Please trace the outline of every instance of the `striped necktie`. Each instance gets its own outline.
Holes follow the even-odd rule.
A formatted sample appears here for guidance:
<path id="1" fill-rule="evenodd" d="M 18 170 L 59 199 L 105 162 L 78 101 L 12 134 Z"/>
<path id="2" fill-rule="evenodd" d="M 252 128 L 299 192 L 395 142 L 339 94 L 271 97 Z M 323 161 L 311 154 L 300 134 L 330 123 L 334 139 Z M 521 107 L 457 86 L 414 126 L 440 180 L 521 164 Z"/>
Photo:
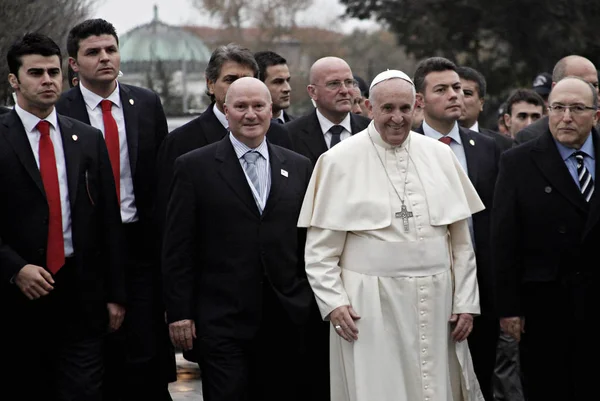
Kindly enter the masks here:
<path id="1" fill-rule="evenodd" d="M 592 177 L 585 165 L 584 162 L 585 153 L 578 151 L 574 153 L 577 164 L 577 170 L 580 187 L 581 192 L 587 202 L 589 202 L 594 191 L 594 182 Z"/>
<path id="2" fill-rule="evenodd" d="M 256 163 L 257 159 L 261 156 L 260 153 L 253 151 L 249 151 L 243 155 L 245 162 L 245 171 L 260 197 L 261 192 L 259 180 Z"/>

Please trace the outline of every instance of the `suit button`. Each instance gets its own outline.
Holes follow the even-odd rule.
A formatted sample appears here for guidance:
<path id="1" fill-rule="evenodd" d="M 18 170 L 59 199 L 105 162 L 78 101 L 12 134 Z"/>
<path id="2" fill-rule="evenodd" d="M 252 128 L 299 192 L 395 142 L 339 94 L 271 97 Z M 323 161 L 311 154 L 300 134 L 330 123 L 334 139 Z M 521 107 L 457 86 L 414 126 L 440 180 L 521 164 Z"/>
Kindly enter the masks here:
<path id="1" fill-rule="evenodd" d="M 564 234 L 567 232 L 566 227 L 562 225 L 560 227 L 559 225 L 558 231 L 559 233 Z"/>
<path id="2" fill-rule="evenodd" d="M 45 254 L 45 249 L 43 248 L 39 248 L 38 250 L 38 254 L 43 255 Z"/>

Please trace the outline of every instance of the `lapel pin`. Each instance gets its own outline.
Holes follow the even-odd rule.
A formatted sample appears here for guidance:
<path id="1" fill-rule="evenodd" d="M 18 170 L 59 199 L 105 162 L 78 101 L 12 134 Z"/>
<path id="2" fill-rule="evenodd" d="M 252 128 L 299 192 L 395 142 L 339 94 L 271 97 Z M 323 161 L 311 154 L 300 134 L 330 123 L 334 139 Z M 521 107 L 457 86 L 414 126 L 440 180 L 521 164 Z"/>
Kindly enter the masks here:
<path id="1" fill-rule="evenodd" d="M 129 103 L 132 105 L 134 105 L 134 100 L 133 99 L 129 99 Z"/>
<path id="2" fill-rule="evenodd" d="M 286 170 L 282 169 L 281 170 L 281 175 L 285 177 L 288 177 L 288 172 Z"/>
<path id="3" fill-rule="evenodd" d="M 78 136 L 76 135 L 72 135 L 72 137 L 73 141 L 77 141 L 78 140 Z"/>
<path id="4" fill-rule="evenodd" d="M 471 146 L 475 146 L 475 142 L 472 138 L 469 142 Z"/>
<path id="5" fill-rule="evenodd" d="M 549 194 L 550 193 L 552 192 L 552 188 L 550 186 L 546 186 L 545 188 L 545 192 Z"/>

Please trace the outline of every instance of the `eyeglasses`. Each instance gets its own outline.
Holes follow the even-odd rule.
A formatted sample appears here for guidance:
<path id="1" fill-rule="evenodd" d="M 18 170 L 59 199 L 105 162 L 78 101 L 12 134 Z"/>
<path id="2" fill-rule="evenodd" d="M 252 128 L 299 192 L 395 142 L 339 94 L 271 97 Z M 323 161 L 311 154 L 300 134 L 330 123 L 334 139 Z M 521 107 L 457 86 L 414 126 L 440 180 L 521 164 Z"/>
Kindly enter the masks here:
<path id="1" fill-rule="evenodd" d="M 352 89 L 358 87 L 358 81 L 357 81 L 353 79 L 347 79 L 343 81 L 337 80 L 327 82 L 323 85 L 313 84 L 315 86 L 323 86 L 332 91 L 339 90 L 342 86 L 343 85 L 348 89 Z"/>
<path id="2" fill-rule="evenodd" d="M 581 104 L 566 105 L 560 104 L 553 104 L 548 107 L 549 112 L 556 114 L 564 114 L 568 109 L 572 115 L 578 115 L 582 114 L 588 110 L 597 110 L 597 107 L 592 107 Z"/>

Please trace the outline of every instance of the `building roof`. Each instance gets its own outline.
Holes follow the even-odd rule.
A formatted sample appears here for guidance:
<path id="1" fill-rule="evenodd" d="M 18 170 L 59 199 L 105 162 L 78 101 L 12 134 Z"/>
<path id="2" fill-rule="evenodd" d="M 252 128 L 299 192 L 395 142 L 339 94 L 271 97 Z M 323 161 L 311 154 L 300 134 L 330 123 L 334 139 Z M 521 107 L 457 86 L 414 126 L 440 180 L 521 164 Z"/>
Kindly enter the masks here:
<path id="1" fill-rule="evenodd" d="M 154 5 L 154 17 L 151 22 L 134 28 L 120 37 L 119 44 L 122 63 L 134 62 L 171 61 L 194 61 L 207 63 L 212 53 L 200 37 L 180 27 L 172 26 L 161 22 L 158 17 L 158 7 Z"/>

